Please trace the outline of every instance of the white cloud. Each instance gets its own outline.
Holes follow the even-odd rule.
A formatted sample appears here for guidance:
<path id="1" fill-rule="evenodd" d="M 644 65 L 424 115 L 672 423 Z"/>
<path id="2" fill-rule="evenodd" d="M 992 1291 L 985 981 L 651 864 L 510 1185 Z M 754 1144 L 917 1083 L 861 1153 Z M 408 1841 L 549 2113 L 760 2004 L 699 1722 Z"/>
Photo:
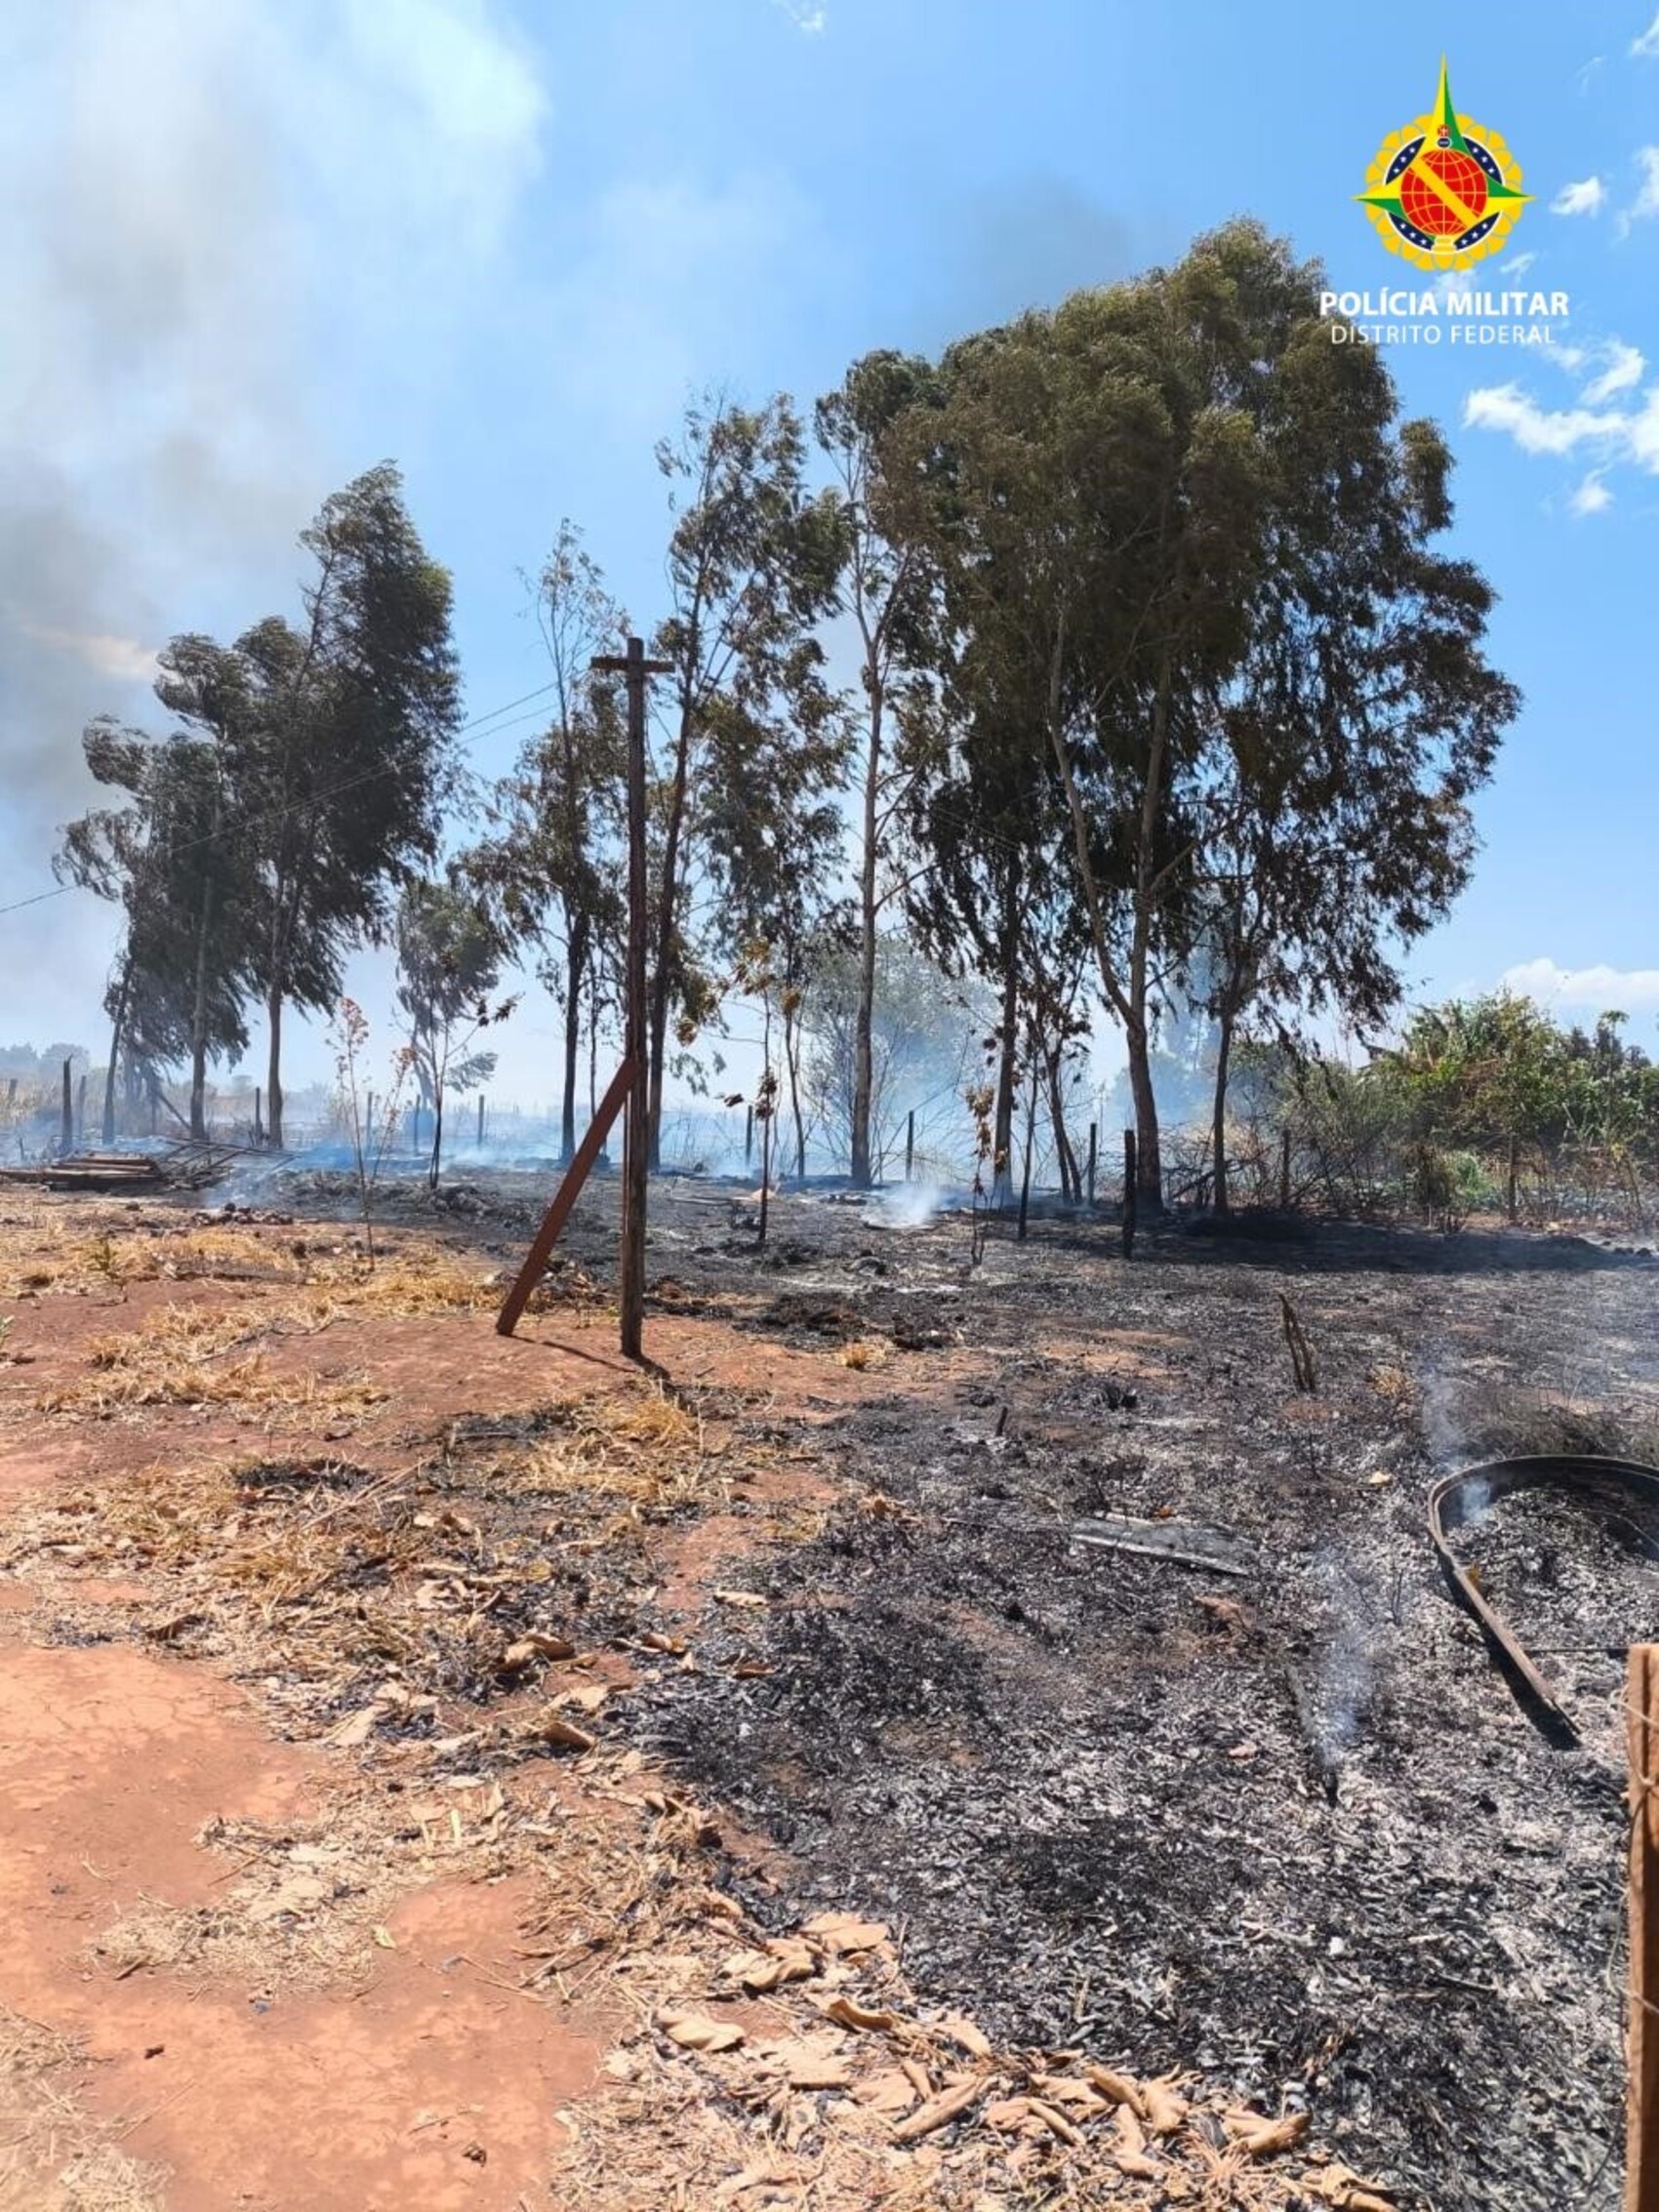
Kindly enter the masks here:
<path id="1" fill-rule="evenodd" d="M 1621 970 L 1602 963 L 1569 971 L 1549 958 L 1541 957 L 1507 969 L 1499 980 L 1500 985 L 1550 1004 L 1560 1004 L 1594 1013 L 1617 1009 L 1629 1012 L 1659 1006 L 1659 969 Z"/>
<path id="2" fill-rule="evenodd" d="M 66 654 L 100 675 L 121 683 L 151 683 L 159 670 L 155 651 L 129 638 L 89 632 L 43 623 L 12 612 L 17 628 L 25 635 L 56 652 Z"/>
<path id="3" fill-rule="evenodd" d="M 1564 217 L 1595 216 L 1599 213 L 1606 200 L 1606 185 L 1598 175 L 1567 183 L 1551 203 L 1551 213 Z"/>
<path id="4" fill-rule="evenodd" d="M 1641 176 L 1641 181 L 1635 199 L 1619 216 L 1619 234 L 1624 235 L 1635 221 L 1651 219 L 1659 215 L 1659 145 L 1647 145 L 1638 149 L 1635 159 Z"/>
<path id="5" fill-rule="evenodd" d="M 1524 274 L 1535 264 L 1539 258 L 1537 252 L 1527 251 L 1515 254 L 1499 265 L 1502 273 L 1517 276 Z"/>
<path id="6" fill-rule="evenodd" d="M 807 0 L 773 0 L 773 4 L 786 14 L 804 35 L 820 35 L 827 29 L 828 12 L 824 6 L 809 5 Z"/>
<path id="7" fill-rule="evenodd" d="M 1517 382 L 1473 389 L 1464 401 L 1464 425 L 1508 436 L 1526 454 L 1563 459 L 1585 455 L 1594 463 L 1566 498 L 1567 510 L 1580 517 L 1602 511 L 1613 503 L 1614 492 L 1605 479 L 1621 463 L 1659 475 L 1659 381 L 1642 387 L 1647 364 L 1639 349 L 1616 338 L 1589 346 L 1555 349 L 1555 363 L 1580 382 L 1579 393 L 1572 406 L 1544 406 Z"/>
<path id="8" fill-rule="evenodd" d="M 1645 360 L 1639 348 L 1614 339 L 1597 356 L 1603 364 L 1598 373 L 1585 388 L 1582 396 L 1587 405 L 1596 407 L 1639 384 L 1645 368 Z"/>
<path id="9" fill-rule="evenodd" d="M 1647 29 L 1633 40 L 1630 50 L 1632 57 L 1642 59 L 1659 59 L 1659 14 Z"/>

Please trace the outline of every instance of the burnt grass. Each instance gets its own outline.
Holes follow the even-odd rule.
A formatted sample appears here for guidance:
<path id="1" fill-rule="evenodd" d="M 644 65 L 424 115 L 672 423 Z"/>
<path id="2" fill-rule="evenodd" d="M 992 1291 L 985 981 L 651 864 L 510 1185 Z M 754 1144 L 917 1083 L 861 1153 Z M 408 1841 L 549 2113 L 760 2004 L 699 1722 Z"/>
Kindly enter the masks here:
<path id="1" fill-rule="evenodd" d="M 1087 2048 L 1144 2071 L 1185 2066 L 1272 2107 L 1307 2103 L 1331 2149 L 1415 2205 L 1554 2212 L 1617 2204 L 1621 2162 L 1622 1650 L 1632 1636 L 1659 1633 L 1659 1581 L 1645 1544 L 1550 1495 L 1506 1501 L 1467 1540 L 1492 1552 L 1494 1589 L 1548 1669 L 1561 1646 L 1584 1747 L 1554 1749 L 1522 1715 L 1440 1581 L 1425 1535 L 1425 1489 L 1448 1464 L 1556 1443 L 1562 1425 L 1592 1419 L 1607 1450 L 1642 1443 L 1659 1398 L 1659 1276 L 1650 1258 L 1575 1239 L 1327 1227 L 1287 1235 L 1161 1230 L 1125 1266 L 1111 1227 L 1044 1221 L 1022 1247 L 999 1232 L 973 1270 L 962 1219 L 886 1233 L 856 1210 L 801 1197 L 774 1212 L 786 1274 L 668 1196 L 656 1215 L 654 1272 L 833 1360 L 851 1337 L 887 1346 L 863 1402 L 809 1434 L 833 1470 L 836 1505 L 809 1542 L 774 1544 L 722 1571 L 766 1596 L 765 1610 L 711 1605 L 695 1639 L 696 1671 L 663 1667 L 625 1704 L 635 1738 L 778 1846 L 765 1871 L 737 1876 L 752 1911 L 780 1928 L 828 1904 L 888 1919 L 921 1998 L 963 2007 L 1017 2045 Z M 1240 1547 L 1244 1576 L 1076 1544 L 1072 1523 L 1120 1513 L 1226 1529 Z M 1315 1396 L 1293 1389 L 1279 1296 L 1292 1301 L 1319 1366 Z M 590 1213 L 577 1233 L 598 1272 L 606 1225 Z"/>

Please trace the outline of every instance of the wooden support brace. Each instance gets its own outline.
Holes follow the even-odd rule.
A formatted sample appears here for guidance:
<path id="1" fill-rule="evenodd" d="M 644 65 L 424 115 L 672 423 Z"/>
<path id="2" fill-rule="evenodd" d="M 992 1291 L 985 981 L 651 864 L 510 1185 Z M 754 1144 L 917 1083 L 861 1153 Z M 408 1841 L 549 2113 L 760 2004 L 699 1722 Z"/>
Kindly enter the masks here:
<path id="1" fill-rule="evenodd" d="M 627 1097 L 636 1072 L 634 1063 L 625 1061 L 613 1079 L 567 1170 L 530 1248 L 525 1261 L 502 1307 L 496 1325 L 498 1334 L 511 1336 L 531 1294 L 544 1273 L 557 1240 L 612 1127 Z"/>
<path id="2" fill-rule="evenodd" d="M 1626 2043 L 1628 2068 L 1627 2143 L 1624 2212 L 1659 2212 L 1659 1645 L 1634 1645 L 1628 1653 L 1627 1724 L 1630 1804 L 1629 1922 L 1630 1978 Z"/>

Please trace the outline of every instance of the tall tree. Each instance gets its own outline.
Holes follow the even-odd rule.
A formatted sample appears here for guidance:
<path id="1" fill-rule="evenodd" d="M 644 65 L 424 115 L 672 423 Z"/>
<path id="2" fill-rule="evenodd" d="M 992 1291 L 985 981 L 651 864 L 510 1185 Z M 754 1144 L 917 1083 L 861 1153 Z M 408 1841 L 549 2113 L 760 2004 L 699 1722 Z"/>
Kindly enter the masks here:
<path id="1" fill-rule="evenodd" d="M 1400 998 L 1397 953 L 1444 915 L 1467 881 L 1476 846 L 1469 801 L 1487 777 L 1519 695 L 1487 662 L 1482 645 L 1494 593 L 1477 570 L 1436 548 L 1451 518 L 1449 452 L 1433 424 L 1397 422 L 1394 383 L 1372 348 L 1332 345 L 1323 326 L 1307 317 L 1285 348 L 1262 420 L 1274 468 L 1269 547 L 1252 604 L 1249 647 L 1217 700 L 1202 863 L 1203 946 L 1218 1035 L 1212 1136 L 1216 1208 L 1227 1209 L 1226 1093 L 1234 1032 L 1255 1006 L 1280 1027 L 1303 1011 L 1331 1010 L 1367 1027 L 1379 1025 Z"/>
<path id="2" fill-rule="evenodd" d="M 1429 562 L 1424 543 L 1443 523 L 1422 434 L 1395 428 L 1395 397 L 1379 363 L 1337 345 L 1317 310 L 1321 275 L 1253 222 L 1235 222 L 1197 242 L 1179 264 L 1069 302 L 951 349 L 942 368 L 949 397 L 930 437 L 933 528 L 951 650 L 1012 671 L 1056 761 L 1072 825 L 1073 858 L 1103 1000 L 1123 1029 L 1136 1118 L 1142 1209 L 1161 1203 L 1161 1156 L 1152 1064 L 1154 1016 L 1192 961 L 1206 910 L 1205 851 L 1226 819 L 1228 712 L 1249 697 L 1252 650 L 1278 620 L 1298 680 L 1311 664 L 1339 714 L 1373 693 L 1381 716 L 1414 609 L 1429 612 L 1415 675 L 1443 703 L 1477 701 L 1482 723 L 1457 763 L 1444 750 L 1459 706 L 1423 742 L 1400 813 L 1435 791 L 1430 756 L 1443 768 L 1447 822 L 1481 773 L 1508 708 L 1477 654 L 1485 586 L 1465 566 Z M 1364 526 L 1398 580 L 1391 594 L 1367 551 L 1368 602 L 1342 574 L 1346 530 L 1370 493 L 1383 504 Z M 1393 875 L 1396 918 L 1414 910 L 1403 877 L 1421 864 L 1420 894 L 1439 897 L 1457 870 L 1455 829 Z M 1387 645 L 1349 625 L 1356 610 L 1386 620 Z M 1372 821 L 1350 824 L 1356 850 L 1383 833 L 1372 793 Z M 1408 762 L 1413 704 L 1392 724 Z M 1455 639 L 1464 670 L 1448 683 L 1440 662 Z M 1365 763 L 1363 739 L 1348 755 L 1356 777 Z"/>
<path id="3" fill-rule="evenodd" d="M 423 1102 L 432 1111 L 432 1139 L 426 1179 L 434 1189 L 440 1178 L 446 1101 L 451 1093 L 486 1081 L 496 1066 L 497 1054 L 476 1044 L 481 1033 L 511 1012 L 514 1000 L 491 1001 L 499 981 L 502 953 L 499 939 L 477 902 L 454 876 L 442 883 L 411 882 L 403 889 L 396 915 L 397 1001 L 408 1023 L 409 1054 Z"/>
<path id="4" fill-rule="evenodd" d="M 627 626 L 573 524 L 565 519 L 536 584 L 536 609 L 553 678 L 553 710 L 547 728 L 524 746 L 512 774 L 498 784 L 487 807 L 492 832 L 463 857 L 464 873 L 487 903 L 506 942 L 531 941 L 539 950 L 538 976 L 561 1002 L 564 1027 L 561 1103 L 561 1156 L 568 1161 L 576 1144 L 576 1101 L 584 1004 L 593 1021 L 607 973 L 616 970 L 625 921 L 621 848 L 626 813 L 626 744 L 613 691 L 592 681 L 592 656 L 615 648 Z"/>
<path id="5" fill-rule="evenodd" d="M 679 440 L 659 446 L 658 464 L 673 488 L 668 568 L 671 606 L 655 641 L 657 655 L 672 664 L 668 738 L 654 779 L 654 891 L 648 1018 L 649 1160 L 657 1165 L 671 1014 L 678 1010 L 681 1040 L 692 1035 L 714 997 L 700 960 L 691 891 L 711 858 L 708 824 L 732 816 L 727 801 L 736 776 L 778 835 L 788 834 L 788 815 L 774 794 L 804 794 L 812 781 L 799 756 L 811 753 L 821 782 L 832 782 L 839 761 L 814 623 L 831 603 L 841 556 L 840 516 L 832 497 L 809 499 L 804 485 L 804 440 L 799 418 L 781 395 L 752 411 L 715 398 L 691 406 Z"/>
<path id="6" fill-rule="evenodd" d="M 451 632 L 451 579 L 426 553 L 405 509 L 400 472 L 389 462 L 371 469 L 327 501 L 300 542 L 316 566 L 303 592 L 304 622 L 300 629 L 272 617 L 238 641 L 256 690 L 253 729 L 240 765 L 240 781 L 255 841 L 250 891 L 269 1036 L 267 1094 L 270 1142 L 282 1142 L 281 1046 L 284 1009 L 291 1003 L 319 1012 L 339 999 L 344 957 L 351 945 L 385 932 L 396 888 L 417 863 L 432 860 L 460 708 L 460 687 Z"/>
<path id="7" fill-rule="evenodd" d="M 68 826 L 56 865 L 61 875 L 123 905 L 125 938 L 105 1002 L 113 1025 L 103 1122 L 112 1122 L 114 1066 L 124 1047 L 153 1066 L 187 1058 L 190 1067 L 190 1134 L 206 1137 L 206 1072 L 210 1059 L 246 1048 L 245 1003 L 252 983 L 253 957 L 244 900 L 247 831 L 235 782 L 235 761 L 247 715 L 247 689 L 236 654 L 197 635 L 176 637 L 161 655 L 156 694 L 178 720 L 162 741 L 102 716 L 87 727 L 82 744 L 94 780 L 126 797 L 125 806 L 93 810 Z"/>
<path id="8" fill-rule="evenodd" d="M 896 678 L 917 647 L 931 597 L 922 542 L 910 523 L 906 486 L 889 480 L 895 424 L 933 398 L 936 381 L 925 360 L 886 350 L 867 354 L 849 369 L 840 387 L 816 402 L 816 435 L 834 471 L 846 554 L 837 591 L 837 611 L 850 619 L 858 637 L 863 738 L 858 772 L 858 889 L 859 973 L 850 1169 L 854 1186 L 867 1187 L 871 1180 L 872 1022 L 878 938 L 883 910 L 898 888 L 889 862 L 892 837 L 901 818 L 911 776 L 894 754 L 891 702 Z"/>

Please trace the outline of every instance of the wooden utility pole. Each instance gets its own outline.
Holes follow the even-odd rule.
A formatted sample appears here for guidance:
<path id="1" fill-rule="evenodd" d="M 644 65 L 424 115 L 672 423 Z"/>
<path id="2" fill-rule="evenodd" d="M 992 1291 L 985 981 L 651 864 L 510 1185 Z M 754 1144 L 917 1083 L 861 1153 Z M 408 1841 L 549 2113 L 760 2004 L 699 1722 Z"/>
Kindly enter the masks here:
<path id="1" fill-rule="evenodd" d="M 595 671 L 624 674 L 627 695 L 628 926 L 626 977 L 625 1061 L 632 1071 L 627 1113 L 621 1237 L 618 1273 L 622 1353 L 636 1360 L 642 1356 L 648 1162 L 648 1078 L 646 967 L 647 907 L 645 692 L 650 675 L 672 672 L 670 663 L 647 661 L 642 639 L 630 635 L 625 656 L 596 656 L 591 664 Z"/>
<path id="2" fill-rule="evenodd" d="M 1628 2069 L 1626 2167 L 1624 2212 L 1659 2212 L 1659 1645 L 1633 1645 L 1628 1654 L 1626 1704 L 1630 1807 L 1629 1917 L 1630 1977 L 1626 2040 Z"/>

